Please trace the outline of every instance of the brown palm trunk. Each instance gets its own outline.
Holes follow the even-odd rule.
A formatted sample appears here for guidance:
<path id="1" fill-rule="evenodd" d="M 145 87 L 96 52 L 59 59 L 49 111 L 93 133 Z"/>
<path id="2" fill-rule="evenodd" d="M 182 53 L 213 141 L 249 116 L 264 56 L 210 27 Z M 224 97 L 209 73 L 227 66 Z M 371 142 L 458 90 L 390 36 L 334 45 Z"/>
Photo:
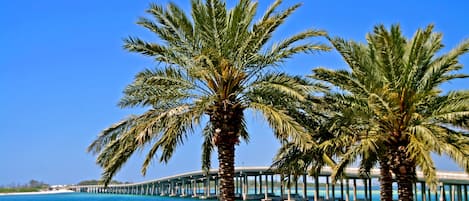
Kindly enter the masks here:
<path id="1" fill-rule="evenodd" d="M 218 146 L 219 173 L 218 171 L 220 186 L 220 195 L 219 200 L 224 201 L 235 201 L 234 186 L 234 177 L 235 173 L 234 169 L 235 143 L 228 143 L 220 142 Z"/>
<path id="2" fill-rule="evenodd" d="M 380 192 L 380 200 L 383 201 L 392 201 L 392 193 L 393 189 L 392 188 L 392 184 L 393 180 L 389 164 L 388 164 L 387 160 L 382 160 L 384 161 L 380 161 L 380 187 L 381 191 Z"/>
<path id="3" fill-rule="evenodd" d="M 211 111 L 209 111 L 210 121 L 213 126 L 214 135 L 212 140 L 218 149 L 219 170 L 218 174 L 220 183 L 219 187 L 220 189 L 219 200 L 224 201 L 235 201 L 235 196 L 234 179 L 235 173 L 234 169 L 235 147 L 239 142 L 239 134 L 242 123 L 243 115 L 243 109 L 229 101 L 223 101 L 214 105 Z"/>
<path id="4" fill-rule="evenodd" d="M 396 176 L 398 187 L 398 191 L 399 201 L 414 201 L 413 184 L 416 179 L 415 163 L 409 158 L 406 152 L 405 146 L 400 145 L 395 152 L 393 160 L 394 164 L 393 165 L 393 171 Z"/>
<path id="5" fill-rule="evenodd" d="M 413 191 L 413 176 L 409 174 L 401 174 L 397 176 L 398 186 L 399 201 L 413 201 L 413 196 L 414 198 Z"/>

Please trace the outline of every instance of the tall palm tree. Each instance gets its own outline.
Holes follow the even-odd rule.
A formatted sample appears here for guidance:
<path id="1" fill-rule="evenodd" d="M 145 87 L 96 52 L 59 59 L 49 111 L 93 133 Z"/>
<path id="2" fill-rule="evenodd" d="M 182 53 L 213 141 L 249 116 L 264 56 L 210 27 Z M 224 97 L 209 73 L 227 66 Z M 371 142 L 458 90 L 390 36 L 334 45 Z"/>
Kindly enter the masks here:
<path id="1" fill-rule="evenodd" d="M 324 119 L 326 119 L 326 114 L 318 109 L 327 105 L 326 103 L 314 96 L 310 96 L 306 101 L 294 107 L 289 107 L 289 114 L 298 122 L 302 124 L 310 135 L 314 142 L 313 144 L 306 149 L 301 149 L 294 143 L 288 141 L 284 141 L 278 151 L 271 166 L 275 171 L 282 174 L 286 174 L 290 183 L 290 178 L 293 177 L 295 182 L 299 175 L 307 173 L 315 178 L 316 183 L 315 200 L 318 200 L 319 187 L 317 181 L 321 168 L 326 165 L 334 166 L 335 162 L 331 158 L 332 154 L 327 154 L 330 152 L 325 152 L 319 146 L 321 142 L 330 137 L 327 132 L 323 132 Z M 290 185 L 288 187 L 288 200 L 290 200 Z M 323 91 L 328 91 L 323 86 Z"/>
<path id="2" fill-rule="evenodd" d="M 333 168 L 332 177 L 335 181 L 338 177 L 343 175 L 343 170 L 348 166 L 356 163 L 356 160 L 359 159 L 359 175 L 365 179 L 368 178 L 371 169 L 378 163 L 380 168 L 380 201 L 392 201 L 392 184 L 393 180 L 390 167 L 390 162 L 387 158 L 385 153 L 389 145 L 380 134 L 381 132 L 374 122 L 373 114 L 370 110 L 369 105 L 353 95 L 347 94 L 333 94 L 325 97 L 330 104 L 335 108 L 336 113 L 330 119 L 326 127 L 331 132 L 333 137 L 319 144 L 323 149 L 330 150 L 339 149 L 334 152 L 337 158 L 341 159 Z"/>
<path id="3" fill-rule="evenodd" d="M 271 41 L 272 35 L 300 5 L 298 4 L 279 11 L 280 0 L 275 1 L 258 20 L 254 21 L 258 4 L 247 0 L 241 0 L 231 9 L 227 9 L 224 0 L 192 0 L 191 16 L 187 15 L 183 10 L 173 3 L 169 3 L 166 8 L 152 3 L 148 12 L 154 19 L 141 18 L 138 23 L 156 34 L 160 38 L 159 42 L 148 42 L 136 37 L 130 37 L 125 40 L 125 49 L 151 57 L 160 64 L 154 69 L 145 70 L 137 74 L 133 83 L 125 89 L 124 96 L 118 105 L 122 107 L 149 107 L 148 111 L 140 115 L 130 117 L 104 130 L 89 147 L 88 151 L 98 154 L 97 162 L 103 169 L 102 179 L 107 183 L 137 149 L 147 146 L 151 147 L 142 166 L 142 171 L 144 175 L 150 162 L 158 153 L 160 162 L 167 162 L 171 157 L 175 149 L 185 141 L 187 135 L 194 132 L 194 127 L 205 122 L 203 152 L 203 163 L 206 169 L 210 164 L 210 154 L 216 148 L 218 153 L 220 186 L 220 200 L 234 200 L 234 167 L 235 147 L 241 138 L 248 139 L 244 114 L 247 109 L 262 113 L 278 139 L 291 139 L 299 146 L 309 146 L 310 137 L 298 123 L 278 103 L 288 99 L 303 101 L 315 86 L 301 78 L 278 72 L 276 68 L 287 59 L 299 53 L 311 53 L 329 48 L 324 44 L 310 42 L 311 37 L 326 35 L 323 31 L 310 29 L 275 43 Z"/>
<path id="4" fill-rule="evenodd" d="M 375 142 L 365 142 L 361 140 L 365 136 L 369 135 L 370 125 L 367 121 L 369 114 L 360 107 L 352 102 L 350 97 L 345 96 L 338 94 L 332 94 L 328 93 L 308 105 L 303 105 L 302 110 L 304 115 L 294 115 L 308 130 L 316 144 L 305 150 L 300 150 L 292 143 L 285 143 L 279 150 L 272 166 L 281 170 L 300 169 L 315 177 L 316 181 L 322 167 L 328 165 L 334 169 L 332 177 L 334 183 L 339 179 L 346 177 L 343 173 L 344 168 L 348 165 L 355 162 L 355 158 L 348 158 L 349 153 L 348 150 L 353 149 L 360 144 L 360 149 L 354 155 L 366 160 L 360 160 L 360 177 L 367 178 L 371 169 L 378 161 Z M 392 177 L 388 170 L 381 171 L 388 174 L 382 174 L 381 181 L 382 186 L 381 191 L 382 193 L 381 200 L 386 201 L 392 200 L 392 190 L 388 191 L 389 187 L 392 187 Z M 315 201 L 318 199 L 319 186 L 316 185 Z M 344 159 L 337 164 L 332 158 Z"/>
<path id="5" fill-rule="evenodd" d="M 353 99 L 354 104 L 359 105 L 367 104 L 365 108 L 373 115 L 367 120 L 371 123 L 369 135 L 364 137 L 356 145 L 354 149 L 350 149 L 343 160 L 349 160 L 357 157 L 362 143 L 367 142 L 372 142 L 376 144 L 376 156 L 397 176 L 399 200 L 406 201 L 413 199 L 413 185 L 416 168 L 421 169 L 431 187 L 435 189 L 437 182 L 435 166 L 431 157 L 431 153 L 446 154 L 453 159 L 467 172 L 469 172 L 469 90 L 450 91 L 443 94 L 440 88 L 442 84 L 458 78 L 467 78 L 468 75 L 454 73 L 463 67 L 458 58 L 469 51 L 469 40 L 465 41 L 446 53 L 438 53 L 443 48 L 442 39 L 442 34 L 433 32 L 433 26 L 429 25 L 424 29 L 419 29 L 410 40 L 405 38 L 398 25 L 393 25 L 389 31 L 382 25 L 377 25 L 373 33 L 367 34 L 367 44 L 336 38 L 331 39 L 332 43 L 350 67 L 351 71 L 341 70 L 315 69 L 313 76 L 340 88 L 347 95 Z"/>

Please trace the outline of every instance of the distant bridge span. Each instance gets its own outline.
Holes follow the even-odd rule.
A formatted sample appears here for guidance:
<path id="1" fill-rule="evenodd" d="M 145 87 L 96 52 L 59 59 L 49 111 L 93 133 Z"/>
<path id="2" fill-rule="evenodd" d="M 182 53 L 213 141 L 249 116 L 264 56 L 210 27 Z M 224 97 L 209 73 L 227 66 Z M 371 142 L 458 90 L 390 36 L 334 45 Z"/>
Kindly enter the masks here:
<path id="1" fill-rule="evenodd" d="M 248 200 L 282 200 L 286 199 L 295 200 L 311 200 L 318 201 L 323 200 L 364 201 L 379 200 L 379 169 L 372 169 L 368 178 L 360 178 L 358 168 L 345 168 L 346 177 L 332 184 L 330 176 L 333 170 L 329 167 L 324 167 L 318 177 L 311 177 L 306 174 L 299 175 L 296 180 L 293 176 L 283 175 L 268 167 L 236 167 L 235 172 L 235 191 L 237 199 Z M 184 197 L 190 197 L 202 199 L 215 199 L 218 195 L 218 169 L 211 169 L 208 173 L 201 171 L 194 171 L 142 182 L 127 184 L 110 185 L 106 188 L 101 185 L 92 185 L 72 186 L 68 187 L 76 192 L 97 193 L 127 194 L 157 196 Z M 439 180 L 438 189 L 433 192 L 426 186 L 422 172 L 417 172 L 417 181 L 414 185 L 414 200 L 425 201 L 469 201 L 468 193 L 469 175 L 463 172 L 448 172 L 440 171 L 436 173 Z"/>

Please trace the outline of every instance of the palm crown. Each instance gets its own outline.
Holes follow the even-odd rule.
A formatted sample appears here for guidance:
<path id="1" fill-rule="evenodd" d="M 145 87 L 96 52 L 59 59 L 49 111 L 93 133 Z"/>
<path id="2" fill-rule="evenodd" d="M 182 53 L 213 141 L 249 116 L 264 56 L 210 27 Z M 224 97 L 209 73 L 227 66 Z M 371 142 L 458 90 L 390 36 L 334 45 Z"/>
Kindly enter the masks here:
<path id="1" fill-rule="evenodd" d="M 284 10 L 276 11 L 282 1 L 276 0 L 258 20 L 254 22 L 257 4 L 246 0 L 241 0 L 234 8 L 227 10 L 224 2 L 219 0 L 207 0 L 205 3 L 199 0 L 192 0 L 191 17 L 187 16 L 177 5 L 170 2 L 166 8 L 152 4 L 148 12 L 154 19 L 141 18 L 138 23 L 156 34 L 161 39 L 160 43 L 146 42 L 139 38 L 133 37 L 126 38 L 124 47 L 128 50 L 150 56 L 161 64 L 155 69 L 144 70 L 136 76 L 134 82 L 125 89 L 124 96 L 118 105 L 122 107 L 133 107 L 137 106 L 150 107 L 144 114 L 130 117 L 104 130 L 90 146 L 88 150 L 98 154 L 97 163 L 104 168 L 103 179 L 108 182 L 135 150 L 149 144 L 151 147 L 142 168 L 143 175 L 151 161 L 161 150 L 159 160 L 165 162 L 169 160 L 176 147 L 184 142 L 187 134 L 194 132 L 195 126 L 206 121 L 203 133 L 205 140 L 203 147 L 203 163 L 206 167 L 210 165 L 210 154 L 214 147 L 218 148 L 220 169 L 225 169 L 224 164 L 229 164 L 227 171 L 220 171 L 229 175 L 234 162 L 234 145 L 238 143 L 240 137 L 248 139 L 244 117 L 244 110 L 249 108 L 258 111 L 264 115 L 277 137 L 283 139 L 289 138 L 303 146 L 310 138 L 304 130 L 283 108 L 289 102 L 301 102 L 316 87 L 302 78 L 276 72 L 274 68 L 297 53 L 311 53 L 318 50 L 328 50 L 327 46 L 306 40 L 312 37 L 325 35 L 325 32 L 311 29 L 295 35 L 277 43 L 270 42 L 273 33 L 300 5 L 295 5 Z M 223 174 L 220 187 L 224 188 Z M 223 191 L 220 199 L 225 199 Z"/>

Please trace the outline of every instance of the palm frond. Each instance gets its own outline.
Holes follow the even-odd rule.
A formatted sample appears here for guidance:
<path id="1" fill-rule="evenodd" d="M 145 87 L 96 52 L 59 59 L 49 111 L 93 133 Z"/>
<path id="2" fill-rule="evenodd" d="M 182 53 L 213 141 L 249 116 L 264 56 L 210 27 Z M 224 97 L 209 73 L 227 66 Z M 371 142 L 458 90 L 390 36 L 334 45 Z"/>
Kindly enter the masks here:
<path id="1" fill-rule="evenodd" d="M 202 133 L 204 137 L 204 141 L 202 145 L 202 169 L 207 172 L 208 172 L 211 167 L 211 155 L 214 149 L 213 136 L 214 136 L 213 132 L 213 128 L 211 124 L 209 123 L 207 123 L 202 132 Z"/>
<path id="2" fill-rule="evenodd" d="M 305 148 L 309 146 L 312 142 L 311 137 L 301 125 L 297 123 L 294 119 L 283 111 L 273 106 L 264 104 L 259 102 L 252 101 L 247 107 L 261 112 L 266 119 L 270 126 L 274 131 L 278 139 L 289 139 L 300 147 Z"/>
<path id="3" fill-rule="evenodd" d="M 120 137 L 129 127 L 133 122 L 135 120 L 136 116 L 131 116 L 127 118 L 117 123 L 116 123 L 105 129 L 98 135 L 97 139 L 92 142 L 87 148 L 87 152 L 90 152 L 94 154 L 97 154 L 103 150 L 103 149 L 106 145 Z"/>

